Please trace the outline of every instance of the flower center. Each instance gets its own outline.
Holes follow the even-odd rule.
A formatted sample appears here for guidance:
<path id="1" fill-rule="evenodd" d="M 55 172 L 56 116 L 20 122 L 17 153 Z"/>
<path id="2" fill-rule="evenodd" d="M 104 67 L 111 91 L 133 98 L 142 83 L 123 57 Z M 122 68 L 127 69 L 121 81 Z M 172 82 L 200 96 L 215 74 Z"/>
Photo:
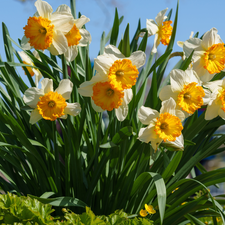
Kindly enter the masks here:
<path id="1" fill-rule="evenodd" d="M 94 102 L 97 106 L 99 106 L 104 110 L 112 111 L 114 108 L 118 108 L 121 104 L 122 106 L 122 98 L 124 97 L 124 93 L 116 88 L 108 82 L 97 82 L 93 87 L 93 94 L 92 98 Z"/>
<path id="2" fill-rule="evenodd" d="M 193 82 L 186 85 L 184 85 L 183 90 L 179 93 L 177 101 L 177 103 L 182 109 L 183 110 L 190 114 L 192 114 L 203 105 L 203 98 L 205 95 L 203 88 L 201 86 L 197 86 L 197 83 Z"/>
<path id="3" fill-rule="evenodd" d="M 26 67 L 26 68 L 32 77 L 33 75 L 34 77 L 34 71 L 33 73 L 32 67 Z M 23 64 L 24 64 L 31 65 L 29 64 L 24 61 L 23 60 Z"/>
<path id="4" fill-rule="evenodd" d="M 132 62 L 128 59 L 124 59 L 122 60 L 116 60 L 111 67 L 110 67 L 108 76 L 109 80 L 112 85 L 116 85 L 115 88 L 126 89 L 128 89 L 132 87 L 136 82 L 136 78 L 137 78 L 139 73 L 136 67 L 137 66 L 132 65 Z M 116 82 L 111 82 L 114 80 L 116 80 Z"/>
<path id="5" fill-rule="evenodd" d="M 63 95 L 56 93 L 58 92 L 51 92 L 53 91 L 46 93 L 45 95 L 39 98 L 40 100 L 37 105 L 37 108 L 44 119 L 53 121 L 55 120 L 63 115 L 64 115 L 64 110 L 67 105 L 66 101 L 65 100 L 62 96 Z"/>
<path id="6" fill-rule="evenodd" d="M 168 45 L 170 41 L 170 39 L 172 32 L 173 27 L 169 24 L 172 24 L 172 21 L 165 21 L 162 26 L 159 30 L 158 32 L 160 40 L 163 45 Z"/>
<path id="7" fill-rule="evenodd" d="M 30 39 L 29 40 L 30 45 L 39 50 L 44 50 L 48 48 L 52 43 L 53 39 L 54 25 L 51 25 L 51 21 L 46 18 L 38 17 L 29 17 L 28 22 L 28 24 L 23 28 L 25 31 L 25 36 Z"/>
<path id="8" fill-rule="evenodd" d="M 117 71 L 116 72 L 116 76 L 123 76 L 124 75 L 124 71 L 123 70 L 119 70 Z"/>
<path id="9" fill-rule="evenodd" d="M 204 54 L 203 56 L 204 62 L 205 63 L 204 68 L 207 69 L 210 74 L 218 73 L 225 68 L 224 66 L 225 62 L 225 50 L 224 43 L 218 43 L 220 44 L 215 44 L 208 48 L 208 49 Z"/>
<path id="10" fill-rule="evenodd" d="M 159 115 L 161 116 L 155 120 L 158 120 L 156 121 L 155 130 L 154 130 L 159 136 L 161 138 L 165 141 L 167 140 L 170 141 L 175 141 L 176 139 L 177 136 L 178 138 L 181 134 L 181 131 L 183 128 L 182 124 L 179 118 L 178 117 L 166 112 Z"/>
<path id="11" fill-rule="evenodd" d="M 68 46 L 71 46 L 78 45 L 81 38 L 81 36 L 79 30 L 76 26 L 75 23 L 72 28 L 65 36 L 67 38 Z"/>
<path id="12" fill-rule="evenodd" d="M 55 106 L 55 102 L 53 101 L 49 101 L 48 104 L 48 106 L 52 108 L 53 107 Z"/>

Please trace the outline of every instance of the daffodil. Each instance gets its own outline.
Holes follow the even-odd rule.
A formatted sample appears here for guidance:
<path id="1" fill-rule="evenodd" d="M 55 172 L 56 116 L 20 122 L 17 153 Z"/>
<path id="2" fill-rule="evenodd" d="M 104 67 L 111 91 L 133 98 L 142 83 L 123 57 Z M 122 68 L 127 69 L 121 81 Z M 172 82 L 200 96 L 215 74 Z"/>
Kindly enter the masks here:
<path id="1" fill-rule="evenodd" d="M 166 142 L 166 141 L 175 143 L 176 139 L 182 136 L 181 130 L 183 129 L 182 122 L 185 118 L 184 113 L 180 110 L 176 110 L 176 103 L 173 98 L 171 98 L 162 102 L 162 106 L 159 113 L 157 110 L 142 106 L 138 111 L 138 117 L 142 124 L 147 125 L 145 128 L 141 128 L 138 135 L 138 139 L 143 142 L 147 143 L 151 142 L 152 148 L 156 151 L 159 145 L 162 141 Z M 183 145 L 182 147 L 176 146 L 181 150 L 183 149 Z"/>
<path id="2" fill-rule="evenodd" d="M 29 123 L 34 124 L 43 118 L 46 120 L 54 121 L 58 118 L 66 119 L 68 114 L 74 116 L 78 115 L 81 110 L 80 103 L 70 103 L 66 102 L 70 97 L 72 90 L 73 86 L 72 82 L 68 79 L 61 80 L 57 89 L 53 92 L 53 81 L 45 77 L 41 82 L 41 89 L 35 88 L 37 87 L 32 87 L 26 90 L 23 97 L 24 102 L 29 106 L 34 109 L 31 113 L 30 119 Z"/>
<path id="3" fill-rule="evenodd" d="M 197 73 L 200 78 L 203 82 L 207 82 L 211 80 L 215 74 L 221 72 L 225 67 L 224 68 L 225 60 L 225 49 L 223 41 L 217 33 L 218 32 L 216 28 L 213 28 L 209 31 L 208 31 L 203 35 L 202 40 L 198 38 L 191 38 L 184 42 L 183 47 L 184 52 L 186 57 L 189 57 L 193 50 L 194 50 L 193 57 L 192 55 L 193 64 L 193 68 Z"/>
<path id="4" fill-rule="evenodd" d="M 141 209 L 140 212 L 140 216 L 145 217 L 149 214 L 148 213 L 146 210 Z"/>
<path id="5" fill-rule="evenodd" d="M 163 101 L 169 99 L 171 96 L 175 101 L 177 106 L 176 108 L 183 111 L 184 112 L 186 117 L 190 116 L 191 115 L 198 109 L 202 106 L 208 103 L 211 99 L 211 92 L 208 90 L 202 88 L 202 83 L 199 78 L 195 71 L 191 69 L 188 69 L 185 71 L 179 69 L 175 69 L 170 72 L 170 85 L 164 86 L 161 90 L 159 94 L 159 98 Z"/>
<path id="6" fill-rule="evenodd" d="M 98 56 L 97 57 L 94 61 L 94 66 L 96 70 L 100 75 L 108 77 L 108 81 L 116 88 L 123 90 L 124 89 L 129 89 L 134 85 L 136 84 L 136 80 L 138 76 L 139 73 L 138 68 L 139 68 L 145 64 L 146 57 L 145 53 L 141 51 L 137 51 L 132 53 L 131 56 L 126 58 L 119 50 L 119 49 L 112 45 L 107 45 L 109 46 L 106 46 L 103 54 Z"/>
<path id="7" fill-rule="evenodd" d="M 48 49 L 53 55 L 57 55 L 62 54 L 66 52 L 68 48 L 68 44 L 67 39 L 65 36 L 72 28 L 74 24 L 74 19 L 71 14 L 64 11 L 62 13 L 57 11 L 53 13 L 52 7 L 46 2 L 41 0 L 37 0 L 35 3 L 37 10 L 33 17 L 29 17 L 27 24 L 24 28 L 24 37 L 22 38 L 21 45 L 25 50 L 30 50 L 33 46 L 35 49 L 42 50 Z"/>
<path id="8" fill-rule="evenodd" d="M 72 28 L 69 32 L 65 34 L 66 40 L 67 38 L 68 46 L 67 50 L 64 54 L 64 55 L 68 62 L 69 61 L 73 61 L 76 57 L 78 53 L 78 49 L 77 46 L 87 46 L 88 42 L 90 45 L 91 41 L 91 36 L 89 32 L 85 29 L 82 29 L 82 26 L 88 22 L 90 21 L 90 19 L 83 15 L 80 18 L 76 19 L 74 19 L 74 23 Z M 65 5 L 60 5 L 56 11 L 57 12 L 62 13 L 66 12 L 65 13 L 71 14 L 71 10 L 69 6 Z"/>
<path id="9" fill-rule="evenodd" d="M 86 97 L 91 97 L 91 101 L 93 109 L 98 112 L 103 112 L 104 110 L 111 111 L 115 108 L 115 113 L 117 118 L 119 121 L 123 121 L 126 117 L 128 113 L 128 105 L 131 100 L 132 100 L 133 94 L 132 90 L 131 89 L 127 89 L 121 90 L 122 89 L 116 87 L 116 85 L 112 85 L 109 81 L 107 76 L 97 73 L 90 81 L 85 81 L 87 82 L 82 83 L 78 89 L 79 94 Z"/>
<path id="10" fill-rule="evenodd" d="M 156 53 L 157 52 L 157 48 L 160 43 L 160 42 L 165 45 L 168 45 L 170 41 L 170 39 L 172 32 L 172 27 L 171 25 L 172 21 L 163 21 L 168 17 L 164 15 L 167 13 L 165 12 L 169 9 L 167 8 L 157 13 L 159 14 L 155 17 L 155 21 L 152 19 L 147 19 L 146 24 L 146 28 L 148 32 L 149 36 L 155 35 L 154 42 L 152 50 L 152 53 Z"/>
<path id="11" fill-rule="evenodd" d="M 35 76 L 35 84 L 37 88 L 38 84 L 38 83 L 42 77 L 42 75 L 40 71 L 38 69 L 30 67 L 26 67 L 31 76 Z M 32 61 L 29 57 L 25 52 L 21 51 L 22 52 L 18 52 L 18 53 L 20 56 L 23 62 L 23 64 L 25 64 L 29 65 L 34 66 L 33 62 Z M 37 52 L 35 50 L 33 53 L 35 57 L 39 59 L 40 61 L 40 58 Z"/>
<path id="12" fill-rule="evenodd" d="M 150 205 L 145 204 L 145 210 L 141 209 L 139 213 L 142 217 L 146 217 L 147 215 L 151 215 L 156 213 L 156 212 L 153 207 L 154 206 Z"/>
<path id="13" fill-rule="evenodd" d="M 211 97 L 211 101 L 208 103 L 205 114 L 205 118 L 206 120 L 210 120 L 218 116 L 225 120 L 225 77 L 223 80 L 219 80 L 206 83 L 204 86 L 209 89 L 212 93 Z"/>

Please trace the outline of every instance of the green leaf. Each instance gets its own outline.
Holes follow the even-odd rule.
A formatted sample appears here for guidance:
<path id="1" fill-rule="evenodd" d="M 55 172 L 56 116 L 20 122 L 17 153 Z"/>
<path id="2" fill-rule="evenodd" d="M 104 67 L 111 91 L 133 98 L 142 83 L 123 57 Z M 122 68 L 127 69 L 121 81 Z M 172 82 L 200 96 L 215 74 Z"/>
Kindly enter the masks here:
<path id="1" fill-rule="evenodd" d="M 130 48 L 129 33 L 129 23 L 128 23 L 126 28 L 122 44 L 122 53 L 127 57 L 131 56 L 130 55 Z"/>
<path id="2" fill-rule="evenodd" d="M 117 147 L 117 145 L 112 142 L 108 142 L 99 146 L 101 148 L 110 148 Z"/>
<path id="3" fill-rule="evenodd" d="M 45 204 L 49 204 L 53 206 L 62 206 L 60 207 L 72 206 L 83 207 L 83 208 L 87 206 L 84 202 L 76 198 L 68 197 L 64 197 L 50 198 L 46 198 L 48 199 L 44 198 L 38 197 L 31 195 L 27 195 L 30 197 L 34 199 L 36 199 L 41 202 Z"/>
<path id="4" fill-rule="evenodd" d="M 112 141 L 114 144 L 118 144 L 119 143 L 128 137 L 132 135 L 133 135 L 133 128 L 130 126 L 126 126 L 128 127 L 123 127 L 123 128 L 118 131 L 120 132 L 118 132 L 113 136 Z"/>
<path id="5" fill-rule="evenodd" d="M 115 47 L 116 45 L 119 32 L 119 23 L 120 25 L 119 21 L 118 12 L 116 7 L 115 12 L 114 21 L 111 34 L 110 40 L 110 44 L 114 45 Z"/>
<path id="6" fill-rule="evenodd" d="M 138 50 L 144 51 L 145 52 L 147 45 L 148 35 L 148 31 L 146 30 L 145 34 L 139 46 Z"/>

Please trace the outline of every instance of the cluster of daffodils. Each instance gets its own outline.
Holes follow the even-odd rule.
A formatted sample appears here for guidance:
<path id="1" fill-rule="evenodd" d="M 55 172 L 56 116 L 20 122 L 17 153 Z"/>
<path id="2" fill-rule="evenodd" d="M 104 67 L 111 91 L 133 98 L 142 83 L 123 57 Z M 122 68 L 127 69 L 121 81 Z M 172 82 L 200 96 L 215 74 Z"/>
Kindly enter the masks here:
<path id="1" fill-rule="evenodd" d="M 132 86 L 136 84 L 136 80 L 139 73 L 138 68 L 144 65 L 146 58 L 145 53 L 141 51 L 137 51 L 131 54 L 131 56 L 126 58 L 114 45 L 109 45 L 105 47 L 103 55 L 99 55 L 94 61 L 94 66 L 96 70 L 96 75 L 92 77 L 92 79 L 81 84 L 78 90 L 81 95 L 87 97 L 91 97 L 92 106 L 95 111 L 100 112 L 105 111 L 103 110 L 112 111 L 114 108 L 116 116 L 119 121 L 123 121 L 126 117 L 128 113 L 128 105 L 132 98 L 133 97 Z"/>
<path id="2" fill-rule="evenodd" d="M 145 204 L 145 210 L 141 209 L 140 212 L 140 216 L 145 217 L 148 215 L 151 215 L 156 213 L 156 212 L 153 207 L 154 206 L 150 205 Z"/>
<path id="3" fill-rule="evenodd" d="M 204 34 L 202 39 L 194 38 L 191 37 L 181 45 L 183 49 L 186 58 L 193 52 L 191 66 L 186 71 L 175 69 L 170 72 L 170 85 L 164 86 L 159 93 L 159 97 L 163 103 L 160 112 L 143 106 L 138 110 L 138 116 L 140 120 L 146 127 L 139 130 L 139 139 L 142 141 L 147 143 L 151 142 L 152 147 L 157 150 L 159 144 L 163 141 L 168 145 L 178 149 L 183 149 L 182 123 L 184 119 L 192 115 L 197 110 L 204 106 L 206 107 L 205 118 L 207 120 L 211 120 L 219 115 L 222 119 L 225 119 L 225 78 L 222 80 L 210 81 L 216 73 L 219 73 L 225 69 L 225 48 L 223 43 L 215 28 L 213 28 Z"/>
<path id="4" fill-rule="evenodd" d="M 35 3 L 37 10 L 33 17 L 29 17 L 27 24 L 24 28 L 24 35 L 21 42 L 21 45 L 24 50 L 29 50 L 34 47 L 37 50 L 44 50 L 48 49 L 53 55 L 57 55 L 64 54 L 64 55 L 68 62 L 74 60 L 78 53 L 77 46 L 85 46 L 91 42 L 91 37 L 89 32 L 81 27 L 90 20 L 86 17 L 82 16 L 78 19 L 74 19 L 71 13 L 70 7 L 66 5 L 60 5 L 54 13 L 52 7 L 46 2 L 41 0 L 37 0 Z"/>
<path id="5" fill-rule="evenodd" d="M 187 41 L 183 42 L 179 42 L 179 46 L 183 47 L 184 58 L 189 57 L 192 53 L 192 62 L 190 67 L 186 70 L 175 69 L 170 72 L 170 84 L 163 87 L 158 95 L 163 104 L 159 112 L 154 109 L 142 106 L 138 111 L 138 118 L 146 127 L 140 129 L 138 136 L 139 140 L 147 143 L 151 142 L 153 149 L 157 150 L 161 142 L 178 150 L 183 150 L 184 140 L 182 133 L 183 125 L 183 121 L 205 105 L 206 108 L 205 119 L 210 120 L 218 116 L 225 119 L 225 78 L 222 80 L 211 81 L 215 74 L 219 73 L 225 69 L 225 49 L 224 44 L 215 28 L 205 33 L 201 39 L 192 37 L 193 33 Z M 127 117 L 129 109 L 128 105 L 131 101 L 133 97 L 133 93 L 132 88 L 136 83 L 139 73 L 138 69 L 145 64 L 146 56 L 144 52 L 140 51 L 133 52 L 129 57 L 125 57 L 114 45 L 109 45 L 105 47 L 103 54 L 94 59 L 94 66 L 96 73 L 91 80 L 83 82 L 78 89 L 79 94 L 85 97 L 91 97 L 91 101 L 93 109 L 98 112 L 109 111 L 115 110 L 115 115 L 119 121 L 123 121 Z M 74 19 L 68 6 L 64 5 L 59 6 L 54 13 L 51 6 L 46 2 L 41 0 L 37 0 L 35 4 L 37 11 L 34 16 L 29 18 L 27 24 L 24 28 L 25 34 L 22 40 L 21 44 L 24 49 L 31 49 L 32 47 L 38 50 L 43 50 L 47 49 L 54 55 L 64 54 L 67 61 L 73 61 L 78 53 L 78 46 L 85 46 L 91 42 L 91 35 L 82 26 L 90 20 L 86 17 L 82 16 L 78 19 Z M 41 81 L 41 89 L 38 89 L 38 83 L 42 77 L 40 71 L 32 67 L 33 63 L 29 57 L 23 52 L 19 52 L 22 62 L 31 66 L 27 68 L 31 76 L 36 75 L 35 81 L 36 87 L 29 88 L 24 95 L 24 102 L 29 106 L 34 109 L 31 113 L 30 123 L 34 124 L 42 118 L 53 121 L 59 118 L 66 118 L 67 114 L 77 116 L 82 109 L 78 103 L 67 103 L 66 100 L 70 98 L 73 85 L 70 80 L 62 80 L 57 89 L 53 92 L 53 87 L 52 80 L 46 78 Z M 167 20 L 166 14 L 167 8 L 158 13 L 155 20 L 147 19 L 146 28 L 148 32 L 149 36 L 155 35 L 154 44 L 152 49 L 152 53 L 156 53 L 160 42 L 165 45 L 169 44 L 172 32 L 171 21 Z M 35 57 L 39 59 L 37 52 L 34 52 Z"/>

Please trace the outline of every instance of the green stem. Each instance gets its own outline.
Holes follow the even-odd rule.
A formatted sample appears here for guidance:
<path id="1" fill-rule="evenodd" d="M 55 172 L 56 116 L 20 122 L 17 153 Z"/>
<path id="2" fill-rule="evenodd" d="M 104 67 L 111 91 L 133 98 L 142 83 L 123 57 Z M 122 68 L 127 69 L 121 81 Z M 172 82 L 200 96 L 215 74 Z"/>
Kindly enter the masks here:
<path id="1" fill-rule="evenodd" d="M 53 139 L 53 147 L 55 155 L 55 181 L 58 191 L 58 195 L 61 196 L 62 194 L 61 186 L 60 171 L 60 166 L 59 155 L 59 151 L 57 143 L 57 136 L 56 123 L 54 122 L 52 122 Z"/>
<path id="2" fill-rule="evenodd" d="M 62 61 L 63 75 L 63 79 L 68 79 L 68 72 L 66 60 L 63 54 L 62 57 Z"/>

